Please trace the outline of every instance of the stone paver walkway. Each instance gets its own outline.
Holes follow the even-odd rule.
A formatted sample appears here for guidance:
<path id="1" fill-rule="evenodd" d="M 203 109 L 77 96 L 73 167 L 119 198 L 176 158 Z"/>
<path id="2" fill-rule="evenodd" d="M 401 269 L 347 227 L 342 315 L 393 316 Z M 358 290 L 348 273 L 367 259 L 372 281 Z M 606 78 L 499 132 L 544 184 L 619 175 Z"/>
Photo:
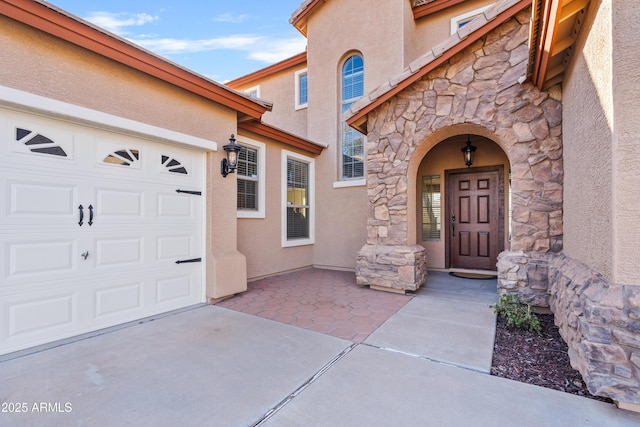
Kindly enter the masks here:
<path id="1" fill-rule="evenodd" d="M 247 292 L 217 303 L 219 306 L 273 320 L 356 342 L 362 342 L 391 316 L 411 300 L 411 296 L 371 290 L 367 287 L 356 285 L 354 272 L 314 269 L 306 269 L 300 271 L 267 278 L 249 283 Z"/>

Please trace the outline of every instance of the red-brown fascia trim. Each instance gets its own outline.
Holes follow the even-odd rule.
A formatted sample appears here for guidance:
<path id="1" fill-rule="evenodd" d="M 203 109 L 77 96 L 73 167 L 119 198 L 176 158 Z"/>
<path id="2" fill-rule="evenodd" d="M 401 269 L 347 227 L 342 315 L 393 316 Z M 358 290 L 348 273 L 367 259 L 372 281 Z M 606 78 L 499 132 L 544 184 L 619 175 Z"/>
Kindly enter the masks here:
<path id="1" fill-rule="evenodd" d="M 302 64 L 305 64 L 307 60 L 307 55 L 306 51 L 265 68 L 256 71 L 252 73 L 233 80 L 226 83 L 230 88 L 237 88 L 272 75 L 277 73 Z"/>
<path id="2" fill-rule="evenodd" d="M 423 5 L 415 7 L 413 9 L 414 20 L 416 20 L 423 17 L 437 12 L 453 6 L 464 2 L 466 0 L 437 0 L 430 3 Z"/>
<path id="3" fill-rule="evenodd" d="M 541 20 L 537 40 L 534 40 L 536 52 L 532 77 L 532 83 L 541 90 L 544 84 L 556 37 L 558 24 L 560 19 L 560 15 L 559 11 L 561 6 L 560 1 L 544 1 L 542 11 L 542 15 L 539 19 Z"/>
<path id="4" fill-rule="evenodd" d="M 321 154 L 325 147 L 322 146 L 284 131 L 263 123 L 258 120 L 249 120 L 249 121 L 238 122 L 238 130 L 249 132 L 265 137 L 269 138 L 282 143 L 305 151 L 315 155 Z"/>
<path id="5" fill-rule="evenodd" d="M 125 41 L 91 26 L 46 4 L 30 0 L 1 0 L 0 5 L 0 14 L 54 36 L 159 79 L 218 103 L 254 118 L 258 118 L 269 109 L 269 105 L 262 105 L 252 100 L 174 64 L 168 62 L 153 54 Z"/>
<path id="6" fill-rule="evenodd" d="M 531 5 L 532 0 L 523 0 L 507 9 L 498 15 L 491 21 L 479 29 L 469 35 L 469 36 L 418 71 L 399 83 L 397 85 L 374 101 L 366 106 L 348 119 L 347 124 L 361 131 L 366 130 L 361 126 L 367 115 L 372 111 L 406 88 L 449 60 L 455 55 L 474 43 L 502 24 L 510 19 L 517 13 Z"/>
<path id="7" fill-rule="evenodd" d="M 314 0 L 310 3 L 301 11 L 294 17 L 288 21 L 293 25 L 306 37 L 306 25 L 300 25 L 301 21 L 307 18 L 308 16 L 318 4 L 327 1 L 325 0 Z"/>

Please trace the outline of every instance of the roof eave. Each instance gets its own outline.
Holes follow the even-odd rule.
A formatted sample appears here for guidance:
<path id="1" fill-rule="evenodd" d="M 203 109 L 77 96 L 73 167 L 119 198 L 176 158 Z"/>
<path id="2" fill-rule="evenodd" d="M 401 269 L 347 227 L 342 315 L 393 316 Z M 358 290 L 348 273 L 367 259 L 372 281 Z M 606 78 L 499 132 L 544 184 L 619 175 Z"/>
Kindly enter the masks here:
<path id="1" fill-rule="evenodd" d="M 421 18 L 448 8 L 456 5 L 467 0 L 437 0 L 426 4 L 413 7 L 414 20 Z"/>
<path id="2" fill-rule="evenodd" d="M 307 55 L 306 51 L 277 63 L 246 75 L 230 81 L 225 84 L 234 89 L 254 82 L 294 67 L 307 63 Z"/>
<path id="3" fill-rule="evenodd" d="M 316 143 L 300 137 L 257 120 L 250 120 L 238 123 L 238 130 L 241 131 L 249 132 L 272 139 L 294 148 L 300 149 L 310 154 L 317 155 L 322 153 L 322 152 L 327 146 Z"/>
<path id="4" fill-rule="evenodd" d="M 255 118 L 260 118 L 270 107 L 269 103 L 260 102 L 170 62 L 109 32 L 98 28 L 41 0 L 30 1 L 18 0 L 3 0 L 0 4 L 0 14 L 112 60 L 223 105 Z"/>
<path id="5" fill-rule="evenodd" d="M 315 7 L 327 0 L 305 0 L 301 5 L 292 15 L 289 21 L 298 31 L 306 37 L 307 35 L 307 21 L 308 17 Z"/>

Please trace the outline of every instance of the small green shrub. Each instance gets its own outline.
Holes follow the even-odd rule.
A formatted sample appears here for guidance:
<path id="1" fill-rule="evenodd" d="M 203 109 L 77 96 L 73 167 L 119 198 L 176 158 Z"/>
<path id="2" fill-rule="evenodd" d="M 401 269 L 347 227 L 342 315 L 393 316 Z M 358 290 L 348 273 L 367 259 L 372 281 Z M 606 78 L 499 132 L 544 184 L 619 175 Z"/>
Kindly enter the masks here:
<path id="1" fill-rule="evenodd" d="M 498 303 L 490 306 L 497 315 L 505 319 L 508 326 L 533 332 L 541 335 L 542 331 L 541 326 L 537 317 L 532 311 L 530 305 L 522 303 L 520 297 L 516 295 L 503 295 L 500 298 Z"/>

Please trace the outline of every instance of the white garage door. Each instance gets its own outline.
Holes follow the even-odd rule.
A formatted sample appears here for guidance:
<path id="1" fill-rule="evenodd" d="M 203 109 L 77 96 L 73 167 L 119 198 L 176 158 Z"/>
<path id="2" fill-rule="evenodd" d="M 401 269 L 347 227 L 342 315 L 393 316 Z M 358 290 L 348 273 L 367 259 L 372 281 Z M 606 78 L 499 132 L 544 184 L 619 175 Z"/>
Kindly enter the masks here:
<path id="1" fill-rule="evenodd" d="M 204 300 L 201 257 L 203 252 L 203 196 L 196 195 L 203 187 L 204 156 L 202 152 L 22 113 L 0 109 L 0 281 L 0 355 L 22 349 L 198 303 Z"/>

